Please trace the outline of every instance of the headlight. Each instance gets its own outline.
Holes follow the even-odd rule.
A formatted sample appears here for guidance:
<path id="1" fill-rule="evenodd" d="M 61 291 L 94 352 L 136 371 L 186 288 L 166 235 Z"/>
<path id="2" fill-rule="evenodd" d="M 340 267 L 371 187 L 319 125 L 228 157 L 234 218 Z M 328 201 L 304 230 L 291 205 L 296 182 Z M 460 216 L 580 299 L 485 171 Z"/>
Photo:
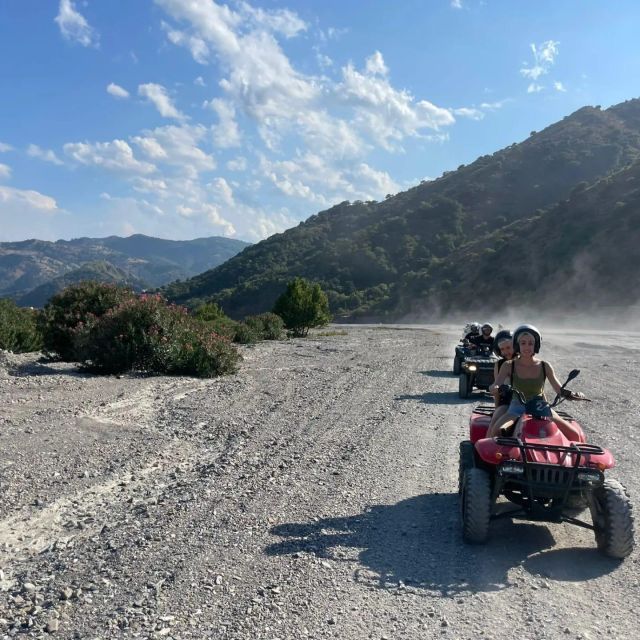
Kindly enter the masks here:
<path id="1" fill-rule="evenodd" d="M 469 371 L 476 371 L 477 369 L 476 365 L 475 365 L 471 364 L 473 365 L 468 365 L 467 367 Z"/>
<path id="2" fill-rule="evenodd" d="M 595 470 L 585 470 L 577 472 L 577 479 L 584 481 L 597 482 L 601 480 L 601 475 L 599 471 Z"/>
<path id="3" fill-rule="evenodd" d="M 508 462 L 503 464 L 499 468 L 501 473 L 508 474 L 516 474 L 520 475 L 524 474 L 524 466 L 521 464 Z"/>

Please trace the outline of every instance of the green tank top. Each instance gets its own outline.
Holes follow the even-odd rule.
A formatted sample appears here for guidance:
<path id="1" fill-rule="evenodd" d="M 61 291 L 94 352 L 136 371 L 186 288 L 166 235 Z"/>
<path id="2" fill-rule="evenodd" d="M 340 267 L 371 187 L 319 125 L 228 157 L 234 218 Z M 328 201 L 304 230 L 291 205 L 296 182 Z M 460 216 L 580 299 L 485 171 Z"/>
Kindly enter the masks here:
<path id="1" fill-rule="evenodd" d="M 543 395 L 546 378 L 545 362 L 540 363 L 542 364 L 540 374 L 534 378 L 521 378 L 517 373 L 514 360 L 512 363 L 512 386 L 523 394 L 527 401 L 536 396 Z"/>

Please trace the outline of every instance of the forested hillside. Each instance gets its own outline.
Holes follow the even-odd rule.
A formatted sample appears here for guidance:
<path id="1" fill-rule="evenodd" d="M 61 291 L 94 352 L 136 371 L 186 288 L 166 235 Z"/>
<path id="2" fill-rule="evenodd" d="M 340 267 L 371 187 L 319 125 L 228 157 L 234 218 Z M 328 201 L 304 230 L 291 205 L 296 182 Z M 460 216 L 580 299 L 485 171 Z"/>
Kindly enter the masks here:
<path id="1" fill-rule="evenodd" d="M 458 303 L 462 300 L 455 282 L 466 247 L 485 247 L 475 258 L 476 280 L 496 265 L 494 231 L 543 214 L 548 209 L 567 206 L 563 202 L 600 179 L 625 169 L 640 157 L 640 100 L 632 100 L 606 110 L 587 106 L 525 140 L 442 176 L 379 202 L 345 202 L 309 218 L 298 226 L 250 247 L 222 265 L 185 282 L 171 284 L 165 291 L 175 301 L 193 304 L 205 299 L 216 299 L 229 314 L 238 316 L 269 309 L 287 281 L 299 275 L 319 282 L 328 293 L 333 312 L 339 316 L 355 318 L 397 318 L 415 308 L 418 296 L 422 305 L 432 297 Z M 581 230 L 567 225 L 562 234 L 563 260 L 571 260 L 582 239 Z M 464 287 L 473 286 L 475 276 L 467 274 Z M 606 208 L 615 207 L 615 199 Z"/>

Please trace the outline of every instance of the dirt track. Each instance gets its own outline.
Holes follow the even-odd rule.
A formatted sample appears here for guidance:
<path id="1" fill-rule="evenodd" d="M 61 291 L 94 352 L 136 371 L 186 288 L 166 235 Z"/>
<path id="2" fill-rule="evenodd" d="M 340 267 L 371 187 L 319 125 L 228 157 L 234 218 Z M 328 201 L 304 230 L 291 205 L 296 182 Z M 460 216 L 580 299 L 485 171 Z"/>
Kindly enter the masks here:
<path id="1" fill-rule="evenodd" d="M 347 327 L 346 334 L 259 345 L 245 350 L 240 374 L 216 381 L 154 377 L 92 377 L 64 364 L 42 365 L 28 356 L 0 356 L 0 635 L 48 636 L 44 627 L 64 638 L 326 638 L 636 638 L 640 622 L 640 570 L 638 550 L 622 564 L 599 556 L 591 532 L 566 525 L 495 522 L 490 544 L 475 548 L 462 543 L 458 524 L 457 447 L 465 432 L 473 400 L 460 401 L 450 367 L 458 328 L 400 329 Z M 579 334 L 545 336 L 544 355 L 562 376 L 576 365 L 583 372 L 573 385 L 597 401 L 572 407 L 594 442 L 612 448 L 619 464 L 613 475 L 625 484 L 637 505 L 640 492 L 637 384 L 640 334 Z"/>

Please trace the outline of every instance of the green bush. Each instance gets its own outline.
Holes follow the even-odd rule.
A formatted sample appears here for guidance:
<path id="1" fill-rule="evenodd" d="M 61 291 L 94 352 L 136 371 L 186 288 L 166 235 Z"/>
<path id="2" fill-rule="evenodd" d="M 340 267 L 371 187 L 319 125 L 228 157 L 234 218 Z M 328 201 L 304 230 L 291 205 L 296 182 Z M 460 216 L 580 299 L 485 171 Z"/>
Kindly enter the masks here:
<path id="1" fill-rule="evenodd" d="M 19 307 L 10 299 L 0 299 L 0 348 L 17 353 L 39 351 L 42 347 L 42 337 L 37 324 L 38 311 Z"/>
<path id="2" fill-rule="evenodd" d="M 68 287 L 53 296 L 45 306 L 40 318 L 40 326 L 43 337 L 44 348 L 51 355 L 55 355 L 65 361 L 79 361 L 78 355 L 75 351 L 75 335 L 85 324 L 94 320 L 125 301 L 135 299 L 133 292 L 127 288 L 111 284 L 86 281 Z"/>
<path id="3" fill-rule="evenodd" d="M 244 344 L 254 344 L 262 339 L 259 331 L 257 331 L 255 327 L 250 326 L 244 322 L 235 322 L 235 329 L 233 338 L 233 342 Z"/>
<path id="4" fill-rule="evenodd" d="M 307 335 L 310 328 L 327 325 L 331 319 L 327 297 L 318 284 L 313 284 L 302 278 L 296 278 L 287 284 L 287 289 L 277 300 L 272 311 L 280 316 L 291 335 L 303 337 Z"/>
<path id="5" fill-rule="evenodd" d="M 202 377 L 211 377 L 236 371 L 240 356 L 228 340 L 212 331 L 207 323 L 190 317 L 185 308 L 167 304 L 160 295 L 152 295 L 129 299 L 84 325 L 75 335 L 75 349 L 86 368 L 103 373 L 119 373 L 130 371 L 191 375 Z"/>
<path id="6" fill-rule="evenodd" d="M 220 335 L 233 341 L 235 340 L 237 322 L 228 317 L 222 310 L 217 303 L 207 303 L 202 305 L 195 311 L 195 318 L 205 323 L 209 329 Z"/>
<path id="7" fill-rule="evenodd" d="M 285 327 L 284 322 L 280 316 L 271 312 L 262 313 L 262 314 L 246 316 L 243 322 L 253 329 L 259 335 L 261 340 L 280 340 L 284 335 L 284 331 Z"/>

